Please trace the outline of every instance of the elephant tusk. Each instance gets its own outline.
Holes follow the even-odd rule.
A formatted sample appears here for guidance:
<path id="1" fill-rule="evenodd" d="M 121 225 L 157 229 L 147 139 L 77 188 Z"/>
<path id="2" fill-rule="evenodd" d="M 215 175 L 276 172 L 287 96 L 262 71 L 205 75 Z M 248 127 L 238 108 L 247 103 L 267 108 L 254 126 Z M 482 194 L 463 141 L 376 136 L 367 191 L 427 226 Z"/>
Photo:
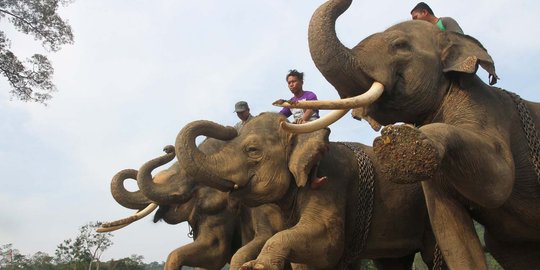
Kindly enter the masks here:
<path id="1" fill-rule="evenodd" d="M 111 232 L 122 228 L 125 227 L 131 223 L 127 223 L 129 224 L 124 224 L 111 227 L 106 227 L 108 228 L 101 227 L 97 229 L 96 228 L 96 232 L 100 233 Z"/>
<path id="2" fill-rule="evenodd" d="M 108 232 L 120 229 L 148 215 L 154 211 L 158 206 L 156 203 L 152 203 L 142 210 L 137 212 L 133 215 L 129 217 L 121 219 L 115 221 L 102 224 L 101 227 L 96 230 L 96 232 L 102 233 L 103 232 Z"/>
<path id="3" fill-rule="evenodd" d="M 316 131 L 325 128 L 331 124 L 335 122 L 344 116 L 350 109 L 345 109 L 343 110 L 336 110 L 332 111 L 319 119 L 307 123 L 301 124 L 293 124 L 283 121 L 280 124 L 281 128 L 288 132 L 295 133 L 307 133 Z"/>
<path id="4" fill-rule="evenodd" d="M 304 100 L 293 102 L 282 100 L 278 100 L 273 103 L 274 106 L 284 107 L 291 108 L 314 109 L 329 109 L 333 110 L 338 109 L 352 109 L 362 107 L 366 107 L 374 102 L 381 96 L 384 91 L 384 86 L 380 83 L 375 81 L 370 88 L 370 89 L 363 94 L 353 97 L 343 99 L 335 100 Z"/>

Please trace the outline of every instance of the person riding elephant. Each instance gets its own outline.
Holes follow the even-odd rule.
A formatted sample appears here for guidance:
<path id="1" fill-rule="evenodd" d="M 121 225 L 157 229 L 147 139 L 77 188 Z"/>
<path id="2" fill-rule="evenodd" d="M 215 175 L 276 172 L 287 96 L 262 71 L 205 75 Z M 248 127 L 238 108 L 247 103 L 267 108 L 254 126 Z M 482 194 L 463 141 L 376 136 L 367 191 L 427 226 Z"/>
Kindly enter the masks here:
<path id="1" fill-rule="evenodd" d="M 482 246 L 474 230 L 473 218 L 486 227 L 485 240 L 487 248 L 505 269 L 534 269 L 540 264 L 540 143 L 538 134 L 540 130 L 540 104 L 524 100 L 514 93 L 487 85 L 475 73 L 480 66 L 489 73 L 489 83 L 493 85 L 498 80 L 493 60 L 481 43 L 472 37 L 449 31 L 440 31 L 435 25 L 419 20 L 402 22 L 366 38 L 351 49 L 344 46 L 336 36 L 335 25 L 337 19 L 350 5 L 353 0 L 330 0 L 319 7 L 312 17 L 309 27 L 309 46 L 313 61 L 322 74 L 334 87 L 342 99 L 337 101 L 301 102 L 281 105 L 304 108 L 336 109 L 322 126 L 334 121 L 351 109 L 355 118 L 368 119 L 374 128 L 387 125 L 373 143 L 383 172 L 392 180 L 407 183 L 421 181 L 435 237 L 450 269 L 487 269 Z M 308 132 L 322 127 L 316 122 L 307 127 L 283 125 L 294 132 Z M 401 122 L 406 125 L 391 125 Z"/>
<path id="2" fill-rule="evenodd" d="M 144 211 L 147 215 L 159 206 L 154 217 L 154 222 L 162 220 L 169 224 L 177 224 L 187 221 L 192 230 L 194 241 L 176 249 L 169 254 L 165 264 L 166 270 L 179 269 L 183 266 L 199 267 L 205 269 L 220 269 L 229 262 L 231 267 L 238 268 L 245 262 L 255 258 L 268 238 L 285 227 L 279 208 L 275 205 L 267 204 L 254 208 L 245 207 L 237 200 L 231 200 L 226 192 L 222 192 L 212 188 L 200 185 L 192 178 L 188 178 L 176 162 L 167 169 L 161 171 L 152 177 L 152 170 L 169 162 L 175 157 L 173 145 L 164 148 L 164 155 L 146 162 L 139 170 L 127 169 L 118 172 L 111 181 L 111 192 L 115 200 L 121 205 L 128 208 L 140 210 L 149 208 Z M 139 215 L 105 225 L 100 231 L 110 231 L 124 226 L 143 217 Z M 222 142 L 216 140 L 208 139 L 201 143 L 199 147 L 202 151 L 209 153 L 218 150 Z M 132 192 L 125 189 L 124 182 L 129 179 L 137 179 L 140 190 Z"/>
<path id="3" fill-rule="evenodd" d="M 416 184 L 404 187 L 379 177 L 380 173 L 371 148 L 358 143 L 339 143 L 329 142 L 329 129 L 307 134 L 294 135 L 280 129 L 280 123 L 289 121 L 280 113 L 263 113 L 250 120 L 239 135 L 233 128 L 202 120 L 193 122 L 185 126 L 178 135 L 175 146 L 179 163 L 188 175 L 203 180 L 205 184 L 229 193 L 233 197 L 250 206 L 272 203 L 279 205 L 287 221 L 288 228 L 277 233 L 268 239 L 257 259 L 245 264 L 241 269 L 283 269 L 286 262 L 303 263 L 315 269 L 337 269 L 341 267 L 357 267 L 360 259 L 374 259 L 379 269 L 410 269 L 415 253 L 421 251 L 427 262 L 431 263 L 435 245 L 431 231 L 420 185 Z M 201 152 L 195 145 L 196 138 L 201 135 L 226 141 L 220 150 L 212 154 Z M 328 183 L 316 189 L 306 186 L 313 168 L 318 163 L 318 173 L 329 178 Z"/>

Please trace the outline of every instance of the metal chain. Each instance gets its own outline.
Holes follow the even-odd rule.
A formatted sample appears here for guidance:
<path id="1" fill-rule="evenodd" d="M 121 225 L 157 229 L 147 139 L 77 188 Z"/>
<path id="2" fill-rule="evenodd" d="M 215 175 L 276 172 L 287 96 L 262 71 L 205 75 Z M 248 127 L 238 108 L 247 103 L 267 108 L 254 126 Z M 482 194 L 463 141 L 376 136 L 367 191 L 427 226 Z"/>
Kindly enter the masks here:
<path id="1" fill-rule="evenodd" d="M 369 157 L 358 145 L 348 142 L 338 142 L 351 150 L 355 154 L 358 164 L 358 173 L 359 181 L 357 184 L 357 196 L 355 196 L 356 211 L 354 214 L 354 222 L 355 226 L 352 230 L 352 235 L 351 240 L 348 244 L 340 263 L 340 269 L 347 269 L 350 264 L 358 259 L 366 244 L 372 217 L 374 192 L 374 177 L 373 166 Z"/>
<path id="2" fill-rule="evenodd" d="M 517 106 L 518 111 L 524 132 L 527 140 L 530 153 L 530 158 L 537 176 L 538 183 L 540 183 L 540 142 L 538 133 L 537 133 L 535 125 L 528 109 L 526 105 L 523 101 L 520 96 L 516 94 L 506 90 L 501 89 L 509 95 Z"/>
<path id="3" fill-rule="evenodd" d="M 432 269 L 435 270 L 440 270 L 445 268 L 443 268 L 444 264 L 444 259 L 442 255 L 441 251 L 438 245 L 437 243 L 435 246 L 433 265 Z"/>

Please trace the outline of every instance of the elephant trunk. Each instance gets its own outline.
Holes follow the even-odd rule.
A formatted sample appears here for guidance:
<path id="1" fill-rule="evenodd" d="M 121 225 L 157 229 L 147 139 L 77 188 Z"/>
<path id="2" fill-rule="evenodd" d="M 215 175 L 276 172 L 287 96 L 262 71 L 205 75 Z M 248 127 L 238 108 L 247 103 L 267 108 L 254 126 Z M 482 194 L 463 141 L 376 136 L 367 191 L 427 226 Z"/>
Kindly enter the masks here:
<path id="1" fill-rule="evenodd" d="M 124 181 L 128 179 L 133 179 L 134 181 L 137 177 L 137 170 L 131 169 L 124 169 L 115 174 L 112 179 L 111 184 L 111 192 L 114 199 L 121 205 L 127 208 L 132 209 L 143 209 L 148 206 L 152 202 L 139 190 L 131 192 L 126 189 L 124 185 Z"/>
<path id="2" fill-rule="evenodd" d="M 175 158 L 174 146 L 169 145 L 164 147 L 165 154 L 149 161 L 142 165 L 137 175 L 137 182 L 140 189 L 146 197 L 160 205 L 177 204 L 181 204 L 190 199 L 193 191 L 193 186 L 190 181 L 181 175 L 180 174 L 177 164 L 175 164 L 170 168 L 159 173 L 154 177 L 152 177 L 152 170 L 169 162 Z"/>
<path id="3" fill-rule="evenodd" d="M 308 36 L 309 47 L 312 58 L 316 66 L 322 74 L 337 90 L 341 98 L 352 97 L 362 93 L 360 87 L 361 84 L 365 90 L 374 82 L 361 69 L 362 64 L 356 59 L 351 50 L 343 45 L 337 37 L 335 26 L 337 18 L 347 10 L 351 4 L 353 0 L 330 0 L 319 7 L 313 14 L 309 25 Z"/>
<path id="4" fill-rule="evenodd" d="M 177 136 L 175 145 L 176 155 L 182 169 L 185 170 L 186 174 L 199 180 L 204 182 L 204 184 L 222 191 L 231 191 L 236 185 L 231 181 L 227 179 L 233 179 L 233 173 L 227 165 L 227 156 L 222 153 L 223 149 L 215 153 L 208 155 L 204 153 L 196 146 L 195 139 L 202 135 L 220 140 L 230 140 L 234 138 L 238 135 L 236 130 L 231 127 L 225 127 L 210 121 L 201 120 L 190 123 L 183 128 Z"/>

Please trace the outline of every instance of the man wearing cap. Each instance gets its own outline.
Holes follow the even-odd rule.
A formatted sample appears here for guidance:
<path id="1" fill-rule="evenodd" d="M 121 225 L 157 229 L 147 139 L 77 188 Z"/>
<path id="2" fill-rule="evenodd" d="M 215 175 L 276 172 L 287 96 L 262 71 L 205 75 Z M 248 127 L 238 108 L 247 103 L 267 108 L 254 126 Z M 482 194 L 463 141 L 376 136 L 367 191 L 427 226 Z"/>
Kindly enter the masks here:
<path id="1" fill-rule="evenodd" d="M 245 101 L 240 101 L 235 104 L 235 108 L 234 113 L 235 111 L 238 117 L 241 121 L 235 124 L 234 128 L 235 128 L 239 133 L 241 129 L 250 119 L 254 118 L 253 117 L 250 112 L 250 109 L 247 102 Z"/>
<path id="2" fill-rule="evenodd" d="M 413 20 L 423 20 L 434 24 L 443 31 L 450 31 L 457 32 L 463 34 L 463 31 L 457 22 L 453 18 L 449 17 L 441 17 L 439 18 L 435 16 L 431 8 L 425 2 L 420 2 L 412 9 L 410 13 Z"/>

